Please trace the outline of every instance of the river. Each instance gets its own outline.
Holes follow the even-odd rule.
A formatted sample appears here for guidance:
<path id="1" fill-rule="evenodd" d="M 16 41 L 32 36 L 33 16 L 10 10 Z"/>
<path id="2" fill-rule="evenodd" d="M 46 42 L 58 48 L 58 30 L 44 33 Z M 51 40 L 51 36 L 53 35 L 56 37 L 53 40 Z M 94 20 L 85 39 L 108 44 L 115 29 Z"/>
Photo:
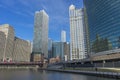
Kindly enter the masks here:
<path id="1" fill-rule="evenodd" d="M 103 78 L 99 77 L 92 76 L 77 74 L 68 73 L 56 72 L 49 71 L 35 70 L 0 70 L 0 80 L 118 80 L 116 79 Z"/>

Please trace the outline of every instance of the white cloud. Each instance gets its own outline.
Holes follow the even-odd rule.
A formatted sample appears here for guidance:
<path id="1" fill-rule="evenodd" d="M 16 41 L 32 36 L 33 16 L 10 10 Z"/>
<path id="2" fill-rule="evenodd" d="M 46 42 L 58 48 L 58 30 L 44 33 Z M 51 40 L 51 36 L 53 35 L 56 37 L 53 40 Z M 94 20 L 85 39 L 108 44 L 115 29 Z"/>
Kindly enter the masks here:
<path id="1" fill-rule="evenodd" d="M 6 6 L 6 10 L 10 9 L 9 10 L 9 11 L 16 14 L 17 15 L 24 16 L 22 17 L 27 17 L 29 16 L 34 17 L 34 12 L 38 10 L 45 9 L 45 10 L 48 14 L 50 18 L 50 27 L 49 25 L 50 30 L 53 30 L 50 32 L 54 33 L 56 31 L 57 31 L 56 34 L 58 31 L 58 30 L 66 24 L 67 24 L 69 20 L 68 13 L 69 12 L 67 6 L 68 8 L 68 4 L 63 0 L 2 0 L 2 3 L 3 1 L 5 8 Z M 33 28 L 34 24 L 24 23 L 24 22 L 22 23 L 18 23 L 18 25 L 26 27 Z"/>

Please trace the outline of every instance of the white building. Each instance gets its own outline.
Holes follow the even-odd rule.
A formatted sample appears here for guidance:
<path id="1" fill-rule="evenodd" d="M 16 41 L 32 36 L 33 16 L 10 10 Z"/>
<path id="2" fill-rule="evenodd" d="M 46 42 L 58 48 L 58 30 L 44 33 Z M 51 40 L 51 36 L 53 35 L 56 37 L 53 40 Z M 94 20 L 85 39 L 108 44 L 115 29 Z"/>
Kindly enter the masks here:
<path id="1" fill-rule="evenodd" d="M 61 42 L 66 42 L 66 31 L 62 30 L 61 33 Z"/>
<path id="2" fill-rule="evenodd" d="M 80 9 L 76 9 L 74 5 L 72 5 L 69 7 L 69 11 L 70 23 L 70 55 L 71 53 L 70 57 L 71 55 L 71 60 L 76 60 L 85 58 L 85 50 L 84 35 L 84 21 L 83 23 L 84 18 L 83 9 L 82 8 Z"/>
<path id="3" fill-rule="evenodd" d="M 43 10 L 39 11 L 36 11 L 35 16 L 34 29 L 34 33 L 33 48 L 33 54 L 44 54 L 44 55 L 47 59 L 48 55 L 48 27 L 49 17 L 45 11 Z"/>

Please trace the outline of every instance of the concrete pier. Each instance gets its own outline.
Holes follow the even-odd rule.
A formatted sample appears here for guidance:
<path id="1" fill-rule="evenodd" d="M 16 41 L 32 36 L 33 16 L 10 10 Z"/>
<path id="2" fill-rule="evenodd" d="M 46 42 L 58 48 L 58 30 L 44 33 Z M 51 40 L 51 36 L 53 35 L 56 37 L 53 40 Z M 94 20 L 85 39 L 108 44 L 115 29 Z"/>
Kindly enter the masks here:
<path id="1" fill-rule="evenodd" d="M 85 71 L 75 70 L 71 70 L 57 69 L 47 69 L 45 70 L 51 71 L 64 72 L 69 73 L 82 74 L 88 75 L 101 77 L 112 78 L 120 79 L 120 73 L 114 72 L 107 72 L 93 71 Z"/>

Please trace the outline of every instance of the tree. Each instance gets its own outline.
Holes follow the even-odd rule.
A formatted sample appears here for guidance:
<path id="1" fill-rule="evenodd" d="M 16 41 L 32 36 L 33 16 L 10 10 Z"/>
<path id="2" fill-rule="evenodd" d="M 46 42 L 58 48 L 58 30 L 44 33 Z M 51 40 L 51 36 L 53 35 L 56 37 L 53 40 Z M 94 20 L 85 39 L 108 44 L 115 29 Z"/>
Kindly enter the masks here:
<path id="1" fill-rule="evenodd" d="M 118 48 L 120 48 L 120 35 L 118 38 Z"/>
<path id="2" fill-rule="evenodd" d="M 96 53 L 99 52 L 108 50 L 112 49 L 112 46 L 109 40 L 107 39 L 109 38 L 100 38 L 100 37 L 97 33 L 96 38 L 92 45 L 92 51 Z"/>

